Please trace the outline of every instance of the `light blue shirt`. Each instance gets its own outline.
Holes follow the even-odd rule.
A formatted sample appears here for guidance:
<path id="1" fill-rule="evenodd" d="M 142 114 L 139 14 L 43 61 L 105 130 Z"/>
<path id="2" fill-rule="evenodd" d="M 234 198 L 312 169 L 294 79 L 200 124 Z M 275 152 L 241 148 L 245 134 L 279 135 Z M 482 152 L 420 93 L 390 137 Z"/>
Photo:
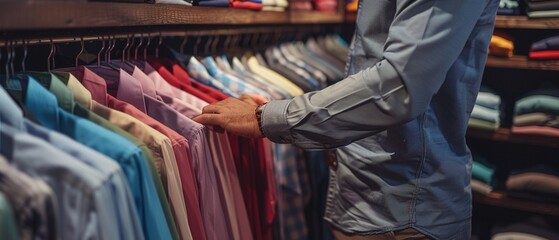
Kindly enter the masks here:
<path id="1" fill-rule="evenodd" d="M 346 232 L 360 234 L 372 234 L 408 228 L 413 228 L 436 239 L 470 239 L 471 191 L 470 186 L 472 158 L 465 139 L 467 124 L 479 89 L 499 0 L 368 0 L 359 2 L 355 34 L 351 46 L 346 79 L 320 91 L 307 93 L 289 100 L 270 101 L 263 110 L 262 121 L 264 135 L 276 142 L 293 143 L 308 149 L 336 148 L 337 167 L 331 170 L 331 180 L 325 218 L 335 227 Z"/>
<path id="2" fill-rule="evenodd" d="M 235 97 L 239 97 L 239 95 L 231 90 L 220 81 L 212 77 L 202 63 L 201 63 L 195 58 L 188 55 L 181 54 L 170 48 L 171 51 L 182 66 L 187 70 L 190 77 L 197 81 L 206 85 L 214 88 L 220 91 L 229 96 Z"/>
<path id="3" fill-rule="evenodd" d="M 107 219 L 100 222 L 103 228 L 111 232 L 111 236 L 115 237 L 118 236 L 122 239 L 144 239 L 143 234 L 130 188 L 120 166 L 111 159 L 104 155 L 76 142 L 68 137 L 56 132 L 46 129 L 23 118 L 22 112 L 4 90 L 0 88 L 0 100 L 3 104 L 0 108 L 0 122 L 30 134 L 47 142 L 58 149 L 72 156 L 96 170 L 101 174 L 107 183 L 104 185 L 111 196 L 111 200 L 112 207 L 99 209 L 99 211 L 103 211 Z"/>
<path id="4" fill-rule="evenodd" d="M 101 219 L 105 217 L 101 208 L 109 208 L 110 203 L 105 200 L 111 197 L 103 186 L 104 180 L 100 173 L 69 155 L 55 148 L 42 140 L 1 123 L 0 136 L 1 154 L 12 160 L 15 166 L 31 176 L 35 176 L 46 182 L 57 196 L 57 234 L 62 239 L 111 239 L 119 236 L 112 235 L 110 229 L 105 229 L 100 224 Z"/>
<path id="5" fill-rule="evenodd" d="M 82 119 L 64 111 L 58 107 L 56 97 L 43 87 L 31 77 L 28 77 L 27 88 L 23 89 L 26 97 L 24 103 L 44 127 L 63 133 L 78 142 L 108 156 L 119 164 L 123 170 L 133 195 L 136 208 L 144 234 L 147 239 L 171 239 L 170 231 L 162 209 L 160 200 L 157 194 L 153 180 L 150 174 L 145 160 L 140 149 L 126 139 L 95 124 L 85 119 Z M 21 89 L 20 82 L 25 80 L 12 80 L 8 81 L 8 86 L 17 89 Z"/>
<path id="6" fill-rule="evenodd" d="M 242 80 L 221 70 L 213 58 L 209 56 L 210 57 L 206 57 L 201 61 L 207 69 L 210 74 L 217 80 L 221 82 L 229 89 L 240 95 L 241 94 L 255 94 L 264 96 L 270 99 L 272 97 L 268 93 L 252 85 L 248 84 Z"/>

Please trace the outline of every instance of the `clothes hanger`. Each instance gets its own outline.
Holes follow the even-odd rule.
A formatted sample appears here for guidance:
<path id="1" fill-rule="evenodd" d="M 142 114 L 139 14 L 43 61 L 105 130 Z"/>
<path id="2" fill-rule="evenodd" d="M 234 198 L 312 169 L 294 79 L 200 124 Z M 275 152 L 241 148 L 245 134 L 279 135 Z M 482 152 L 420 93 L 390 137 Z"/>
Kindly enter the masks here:
<path id="1" fill-rule="evenodd" d="M 143 33 L 140 33 L 140 39 L 139 43 L 134 50 L 134 61 L 137 62 L 138 60 L 138 51 L 140 47 L 143 43 L 144 40 Z"/>
<path id="2" fill-rule="evenodd" d="M 209 37 L 208 35 L 208 41 L 206 41 L 206 43 L 204 47 L 204 50 L 203 57 L 210 55 L 209 54 L 210 49 L 209 48 L 211 45 L 214 38 L 210 35 Z"/>
<path id="3" fill-rule="evenodd" d="M 182 54 L 184 54 L 184 49 L 188 41 L 188 37 L 186 33 L 185 34 L 183 40 L 179 48 L 179 52 Z"/>
<path id="4" fill-rule="evenodd" d="M 24 100 L 25 94 L 25 90 L 27 87 L 28 78 L 24 77 L 15 77 L 14 66 L 13 68 L 13 63 L 15 56 L 15 46 L 13 45 L 17 44 L 17 40 L 15 44 L 14 42 L 6 40 L 6 45 L 5 43 L 6 51 L 6 61 L 5 65 L 6 77 L 3 82 L 5 89 L 11 96 L 16 102 L 20 102 Z M 8 80 L 15 80 L 20 83 L 20 86 L 12 86 L 8 84 Z"/>
<path id="5" fill-rule="evenodd" d="M 147 60 L 147 50 L 149 46 L 151 43 L 151 37 L 149 32 L 147 35 L 147 41 L 146 45 L 143 50 L 143 59 L 144 61 Z"/>
<path id="6" fill-rule="evenodd" d="M 23 41 L 22 39 L 23 47 L 23 56 L 21 64 L 22 73 L 26 73 L 26 67 L 25 63 L 27 58 L 28 52 L 27 43 L 29 42 L 24 39 Z"/>
<path id="7" fill-rule="evenodd" d="M 123 64 L 126 60 L 126 51 L 130 45 L 130 37 L 127 33 L 126 44 L 122 50 L 121 55 L 121 61 Z"/>
<path id="8" fill-rule="evenodd" d="M 111 53 L 114 48 L 116 44 L 116 38 L 114 35 L 111 41 L 111 37 L 109 34 L 109 46 L 106 52 L 105 53 L 105 62 L 102 66 L 112 69 L 116 71 L 119 71 L 119 68 L 115 66 L 111 62 Z"/>
<path id="9" fill-rule="evenodd" d="M 49 54 L 47 58 L 47 71 L 50 72 L 51 72 L 51 62 L 52 60 L 52 65 L 54 68 L 54 56 L 55 52 L 56 52 L 54 43 L 53 42 L 52 37 L 50 40 L 50 46 L 51 48 Z"/>
<path id="10" fill-rule="evenodd" d="M 217 47 L 220 41 L 220 35 L 217 35 L 215 38 L 215 40 L 212 45 L 211 51 L 212 55 L 217 56 L 218 54 L 218 52 Z"/>
<path id="11" fill-rule="evenodd" d="M 97 55 L 97 68 L 101 67 L 101 54 L 105 48 L 105 41 L 104 36 L 101 36 L 97 38 L 101 38 L 101 40 L 102 46 Z"/>
<path id="12" fill-rule="evenodd" d="M 6 81 L 10 79 L 9 63 L 10 59 L 10 44 L 8 40 L 5 41 L 6 55 L 6 60 L 4 68 L 5 68 L 6 80 Z"/>
<path id="13" fill-rule="evenodd" d="M 201 36 L 197 36 L 197 37 L 193 50 L 193 56 L 196 56 L 198 53 L 198 48 L 201 41 Z"/>
<path id="14" fill-rule="evenodd" d="M 162 39 L 162 34 L 163 33 L 159 32 L 159 40 L 155 50 L 155 57 L 158 58 L 159 58 L 159 52 L 161 44 L 162 46 L 163 37 Z"/>
<path id="15" fill-rule="evenodd" d="M 75 68 L 78 68 L 79 62 L 79 56 L 83 53 L 85 48 L 84 44 L 84 40 L 82 36 L 80 40 L 81 47 L 80 52 L 76 55 L 75 60 Z"/>

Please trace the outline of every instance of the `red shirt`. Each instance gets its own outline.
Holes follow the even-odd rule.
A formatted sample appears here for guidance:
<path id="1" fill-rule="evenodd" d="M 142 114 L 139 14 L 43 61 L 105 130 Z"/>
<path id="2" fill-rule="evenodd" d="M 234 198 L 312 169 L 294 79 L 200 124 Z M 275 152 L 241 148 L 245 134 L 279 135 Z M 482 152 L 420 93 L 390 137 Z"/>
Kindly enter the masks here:
<path id="1" fill-rule="evenodd" d="M 218 100 L 207 94 L 203 92 L 191 85 L 181 81 L 176 77 L 157 60 L 150 60 L 149 62 L 167 82 L 173 86 L 193 95 L 209 103 L 213 103 L 218 101 Z"/>

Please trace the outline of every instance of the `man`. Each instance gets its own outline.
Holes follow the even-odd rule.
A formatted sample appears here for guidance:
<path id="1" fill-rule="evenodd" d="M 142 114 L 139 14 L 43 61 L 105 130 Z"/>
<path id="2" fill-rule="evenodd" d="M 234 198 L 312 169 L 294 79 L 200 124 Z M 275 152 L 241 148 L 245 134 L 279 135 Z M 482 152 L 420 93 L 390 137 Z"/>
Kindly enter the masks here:
<path id="1" fill-rule="evenodd" d="M 335 149 L 331 166 L 329 192 L 325 219 L 330 222 L 337 239 L 470 239 L 471 223 L 471 155 L 465 140 L 467 124 L 480 84 L 499 0 L 362 0 L 359 4 L 355 35 L 352 41 L 346 79 L 320 91 L 307 93 L 289 100 L 271 101 L 257 108 L 249 98 L 235 99 L 231 98 L 205 107 L 202 114 L 193 119 L 203 124 L 222 128 L 233 133 L 249 137 L 266 137 L 275 142 L 295 144 L 306 149 Z"/>

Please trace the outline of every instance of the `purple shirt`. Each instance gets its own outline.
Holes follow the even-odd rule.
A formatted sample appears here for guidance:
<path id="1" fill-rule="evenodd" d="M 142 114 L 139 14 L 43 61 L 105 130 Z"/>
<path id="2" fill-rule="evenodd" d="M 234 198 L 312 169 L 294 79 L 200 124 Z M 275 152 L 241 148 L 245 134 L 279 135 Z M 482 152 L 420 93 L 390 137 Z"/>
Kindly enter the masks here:
<path id="1" fill-rule="evenodd" d="M 206 138 L 206 130 L 204 126 L 186 117 L 159 100 L 156 96 L 149 96 L 157 92 L 148 86 L 145 91 L 139 78 L 143 80 L 144 86 L 150 78 L 136 68 L 134 74 L 137 78 L 134 77 L 122 70 L 117 74 L 115 70 L 101 69 L 96 69 L 98 74 L 102 76 L 107 76 L 105 79 L 109 93 L 118 99 L 129 103 L 168 127 L 172 129 L 187 139 L 190 145 L 190 157 L 197 182 L 199 191 L 200 205 L 201 210 L 207 237 L 207 239 L 232 239 L 231 230 L 223 216 L 227 216 L 224 206 L 223 200 L 220 195 L 218 183 L 215 174 L 215 170 L 209 144 Z"/>
<path id="2" fill-rule="evenodd" d="M 221 192 L 225 194 L 226 203 L 226 207 L 229 213 L 230 221 L 232 225 L 233 239 L 249 240 L 253 239 L 245 203 L 240 184 L 231 149 L 231 145 L 227 136 L 213 131 L 208 131 L 207 139 L 209 140 L 212 157 L 218 173 L 221 187 Z M 147 63 L 142 67 L 152 81 L 142 81 L 143 77 L 138 76 L 145 92 L 149 92 L 156 93 L 157 97 L 183 115 L 187 117 L 191 118 L 201 113 L 201 109 L 208 104 L 204 101 L 179 89 L 174 87 L 165 81 L 153 67 Z M 231 215 L 235 218 L 231 220 Z"/>

